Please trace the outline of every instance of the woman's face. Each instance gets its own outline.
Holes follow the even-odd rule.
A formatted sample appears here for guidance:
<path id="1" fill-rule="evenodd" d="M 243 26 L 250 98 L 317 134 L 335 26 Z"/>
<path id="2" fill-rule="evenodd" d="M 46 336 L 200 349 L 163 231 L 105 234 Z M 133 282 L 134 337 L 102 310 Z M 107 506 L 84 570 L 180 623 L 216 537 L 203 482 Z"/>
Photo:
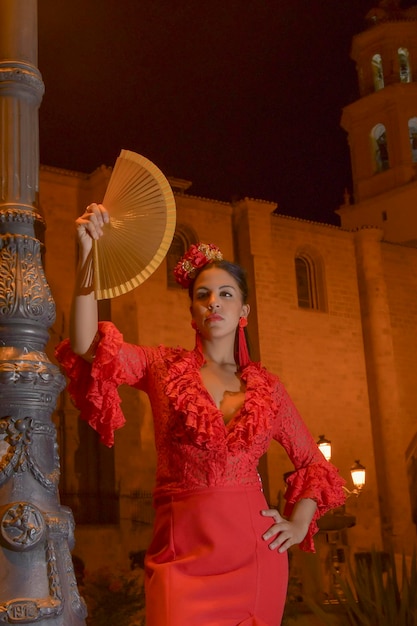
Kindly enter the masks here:
<path id="1" fill-rule="evenodd" d="M 235 278 L 225 270 L 215 267 L 211 267 L 199 273 L 195 281 L 193 292 L 193 299 L 190 309 L 192 318 L 203 337 L 208 338 L 219 338 L 230 334 L 234 338 L 237 325 L 240 317 L 247 317 L 249 313 L 249 305 L 243 303 L 241 291 Z"/>

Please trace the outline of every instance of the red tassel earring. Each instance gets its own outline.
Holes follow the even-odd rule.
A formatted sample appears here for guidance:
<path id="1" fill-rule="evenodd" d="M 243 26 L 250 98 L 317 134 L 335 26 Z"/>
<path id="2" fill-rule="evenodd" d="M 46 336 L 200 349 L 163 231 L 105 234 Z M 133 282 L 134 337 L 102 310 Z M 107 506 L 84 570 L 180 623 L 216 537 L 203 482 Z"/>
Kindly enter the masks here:
<path id="1" fill-rule="evenodd" d="M 246 317 L 240 317 L 238 327 L 238 351 L 239 367 L 243 368 L 250 363 L 251 359 L 249 353 L 244 328 L 247 326 L 248 322 Z"/>
<path id="2" fill-rule="evenodd" d="M 196 333 L 195 340 L 195 347 L 200 354 L 203 355 L 203 348 L 202 344 L 201 335 L 198 329 L 196 322 L 192 319 L 191 324 L 192 328 L 194 329 Z"/>

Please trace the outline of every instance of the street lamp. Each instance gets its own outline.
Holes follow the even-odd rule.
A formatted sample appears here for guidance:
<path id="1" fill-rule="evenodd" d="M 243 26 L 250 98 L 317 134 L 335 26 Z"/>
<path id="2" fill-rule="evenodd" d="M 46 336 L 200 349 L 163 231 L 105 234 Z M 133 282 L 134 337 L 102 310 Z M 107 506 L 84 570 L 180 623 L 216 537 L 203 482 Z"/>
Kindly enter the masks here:
<path id="1" fill-rule="evenodd" d="M 366 468 L 356 459 L 350 470 L 352 481 L 355 489 L 350 490 L 344 487 L 347 496 L 354 495 L 358 496 L 361 492 L 366 482 Z M 324 435 L 319 435 L 319 438 L 317 442 L 318 447 L 327 461 L 330 461 L 332 452 L 331 441 L 327 439 Z"/>
<path id="2" fill-rule="evenodd" d="M 361 464 L 359 460 L 355 460 L 355 462 L 352 466 L 350 471 L 351 473 L 352 481 L 357 492 L 358 496 L 365 484 L 366 480 L 366 468 Z"/>
<path id="3" fill-rule="evenodd" d="M 330 461 L 331 457 L 331 441 L 327 439 L 326 439 L 324 435 L 319 435 L 319 439 L 317 442 L 317 444 L 320 450 L 327 461 Z"/>

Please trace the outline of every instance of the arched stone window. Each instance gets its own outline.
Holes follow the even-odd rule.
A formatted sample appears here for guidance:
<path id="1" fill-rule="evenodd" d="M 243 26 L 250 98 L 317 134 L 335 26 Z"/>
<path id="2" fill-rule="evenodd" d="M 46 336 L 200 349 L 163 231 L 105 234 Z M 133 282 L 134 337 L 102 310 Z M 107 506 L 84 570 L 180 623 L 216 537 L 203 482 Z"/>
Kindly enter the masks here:
<path id="1" fill-rule="evenodd" d="M 417 117 L 412 117 L 414 118 L 409 119 L 408 124 L 410 144 L 411 151 L 412 157 L 412 161 L 417 164 Z"/>
<path id="2" fill-rule="evenodd" d="M 398 51 L 399 68 L 399 72 L 400 82 L 404 83 L 408 83 L 412 81 L 409 59 L 409 51 L 405 48 L 399 48 Z"/>
<path id="3" fill-rule="evenodd" d="M 384 88 L 384 76 L 382 63 L 382 59 L 380 54 L 375 54 L 372 58 L 372 70 L 374 83 L 375 91 L 379 91 L 380 89 Z"/>
<path id="4" fill-rule="evenodd" d="M 321 258 L 316 252 L 306 248 L 304 248 L 295 255 L 295 271 L 298 306 L 305 309 L 321 310 L 322 311 L 326 310 L 326 302 L 323 264 Z"/>
<path id="5" fill-rule="evenodd" d="M 382 124 L 378 124 L 371 130 L 371 138 L 372 150 L 376 173 L 389 169 L 389 156 L 387 139 L 385 126 Z"/>
<path id="6" fill-rule="evenodd" d="M 176 230 L 170 247 L 166 256 L 167 278 L 167 285 L 171 288 L 182 288 L 176 282 L 173 273 L 175 266 L 180 258 L 185 254 L 190 245 L 199 242 L 195 233 L 189 226 L 182 224 L 177 224 Z"/>

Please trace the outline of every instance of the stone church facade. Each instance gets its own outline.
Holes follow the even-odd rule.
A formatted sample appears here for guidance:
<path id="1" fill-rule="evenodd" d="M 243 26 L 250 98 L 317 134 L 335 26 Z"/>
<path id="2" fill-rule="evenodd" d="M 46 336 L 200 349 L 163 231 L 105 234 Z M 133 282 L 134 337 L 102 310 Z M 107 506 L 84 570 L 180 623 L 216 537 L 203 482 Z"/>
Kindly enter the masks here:
<path id="1" fill-rule="evenodd" d="M 170 179 L 177 205 L 177 227 L 170 253 L 151 277 L 136 290 L 100 304 L 100 315 L 115 322 L 127 341 L 149 345 L 163 344 L 193 347 L 193 332 L 190 325 L 188 295 L 172 282 L 171 269 L 181 251 L 196 241 L 215 242 L 227 258 L 238 261 L 247 269 L 251 286 L 249 332 L 253 357 L 280 376 L 314 437 L 324 434 L 332 443 L 332 460 L 353 491 L 349 470 L 356 459 L 366 467 L 366 484 L 360 496 L 349 495 L 344 509 L 325 521 L 316 543 L 323 563 L 335 554 L 391 548 L 409 555 L 416 543 L 417 505 L 417 176 L 417 12 L 410 9 L 397 16 L 379 7 L 368 15 L 369 27 L 353 39 L 352 54 L 358 70 L 360 97 L 343 110 L 342 125 L 347 133 L 352 160 L 353 193 L 338 210 L 341 227 L 282 216 L 274 203 L 247 198 L 232 204 L 193 196 L 188 181 Z M 98 443 L 96 435 L 84 424 L 64 391 L 55 414 L 61 454 L 61 500 L 72 508 L 77 522 L 75 553 L 83 559 L 88 569 L 113 562 L 129 566 L 129 553 L 146 549 L 152 528 L 151 494 L 155 467 L 151 412 L 145 394 L 125 387 L 120 391 L 127 424 L 116 433 L 115 446 L 110 450 Z M 88 203 L 102 199 L 111 170 L 104 166 L 89 175 L 42 167 L 40 174 L 40 206 L 48 226 L 45 235 L 45 272 L 58 309 L 49 347 L 51 359 L 54 345 L 68 334 L 70 304 L 77 257 L 74 221 Z M 281 447 L 272 444 L 260 467 L 268 502 L 280 506 L 285 486 L 283 475 L 292 468 Z"/>

